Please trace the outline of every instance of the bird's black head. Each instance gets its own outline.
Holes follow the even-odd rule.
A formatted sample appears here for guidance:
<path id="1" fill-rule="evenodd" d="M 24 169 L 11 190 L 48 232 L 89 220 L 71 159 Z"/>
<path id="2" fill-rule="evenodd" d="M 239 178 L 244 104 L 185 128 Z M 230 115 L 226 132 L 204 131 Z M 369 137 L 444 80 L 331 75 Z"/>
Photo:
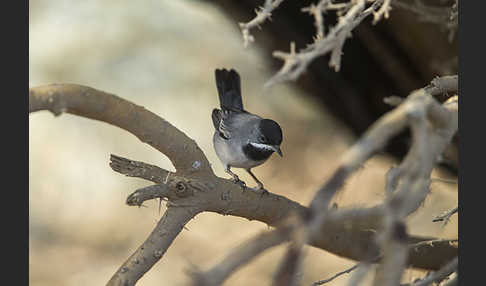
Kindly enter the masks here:
<path id="1" fill-rule="evenodd" d="M 256 131 L 253 136 L 255 136 L 252 141 L 248 142 L 243 148 L 243 150 L 247 157 L 251 159 L 256 161 L 260 161 L 265 160 L 269 158 L 274 151 L 281 156 L 283 156 L 280 149 L 280 145 L 282 141 L 282 131 L 279 125 L 275 121 L 268 119 L 264 119 L 259 122 L 257 126 Z"/>
<path id="2" fill-rule="evenodd" d="M 258 127 L 260 135 L 258 139 L 260 144 L 261 143 L 271 145 L 280 145 L 282 141 L 282 132 L 281 128 L 278 123 L 270 119 L 264 119 L 262 120 L 261 120 Z"/>

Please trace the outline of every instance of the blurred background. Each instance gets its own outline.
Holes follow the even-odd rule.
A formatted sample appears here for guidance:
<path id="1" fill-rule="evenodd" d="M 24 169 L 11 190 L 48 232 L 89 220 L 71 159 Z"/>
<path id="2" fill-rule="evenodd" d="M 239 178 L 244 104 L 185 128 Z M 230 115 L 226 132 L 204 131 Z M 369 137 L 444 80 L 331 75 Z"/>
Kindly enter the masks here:
<path id="1" fill-rule="evenodd" d="M 110 1 L 38 0 L 29 2 L 29 87 L 55 83 L 73 83 L 85 85 L 114 94 L 144 107 L 166 119 L 196 141 L 209 159 L 216 174 L 227 178 L 212 146 L 213 128 L 210 113 L 218 104 L 214 75 L 214 68 L 235 68 L 241 75 L 244 106 L 250 111 L 279 122 L 284 132 L 283 158 L 275 156 L 254 171 L 270 191 L 283 195 L 304 205 L 308 204 L 317 189 L 334 171 L 342 154 L 369 124 L 390 107 L 366 108 L 368 121 L 349 119 L 353 112 L 345 102 L 356 104 L 350 96 L 343 102 L 342 93 L 363 97 L 372 93 L 379 99 L 392 94 L 403 95 L 429 82 L 432 76 L 455 72 L 450 66 L 413 73 L 416 80 L 402 86 L 382 88 L 391 81 L 376 79 L 380 74 L 385 78 L 391 74 L 375 68 L 375 73 L 362 73 L 366 69 L 356 68 L 362 75 L 361 81 L 351 80 L 353 71 L 348 64 L 356 45 L 369 52 L 358 38 L 345 45 L 342 73 L 319 73 L 312 69 L 297 82 L 263 89 L 263 85 L 279 66 L 270 53 L 277 48 L 287 51 L 289 45 L 279 33 L 271 34 L 277 22 L 300 28 L 283 14 L 293 7 L 283 5 L 272 21 L 254 32 L 256 43 L 245 50 L 238 23 L 250 20 L 256 7 L 262 3 L 255 1 Z M 29 285 L 104 285 L 126 259 L 148 236 L 166 208 L 151 200 L 141 208 L 125 206 L 125 198 L 135 189 L 152 184 L 141 179 L 125 177 L 109 169 L 109 155 L 114 154 L 175 170 L 167 158 L 129 133 L 107 124 L 66 114 L 56 118 L 48 112 L 29 114 Z M 187 270 L 194 266 L 207 269 L 222 259 L 230 249 L 268 228 L 264 223 L 210 213 L 204 213 L 197 216 L 177 238 L 162 259 L 136 285 L 187 285 Z M 336 199 L 338 206 L 372 206 L 383 201 L 384 174 L 390 166 L 398 162 L 401 153 L 392 151 L 376 155 L 351 177 Z M 430 194 L 423 207 L 408 219 L 411 234 L 457 238 L 457 215 L 444 227 L 432 221 L 433 217 L 457 205 L 457 185 L 433 180 Z M 230 277 L 224 285 L 268 285 L 285 249 L 283 245 L 268 251 Z M 303 286 L 328 277 L 354 264 L 353 261 L 308 246 L 302 276 Z M 432 177 L 456 180 L 454 168 L 446 167 L 435 170 Z M 289 30 L 288 37 L 309 43 L 312 37 L 298 38 L 298 34 Z M 255 183 L 242 170 L 235 170 L 251 187 Z M 422 274 L 417 271 L 407 271 L 404 278 L 408 281 Z M 348 279 L 344 276 L 332 281 L 331 285 L 345 285 Z M 301 15 L 310 19 L 304 25 L 309 31 L 313 29 L 311 16 Z M 389 21 L 375 30 L 386 28 L 397 13 L 391 13 Z M 376 89 L 363 88 L 359 82 L 367 82 Z M 373 68 L 371 57 L 361 60 Z M 334 106 L 331 98 L 341 98 Z M 343 89 L 333 88 L 338 82 Z"/>

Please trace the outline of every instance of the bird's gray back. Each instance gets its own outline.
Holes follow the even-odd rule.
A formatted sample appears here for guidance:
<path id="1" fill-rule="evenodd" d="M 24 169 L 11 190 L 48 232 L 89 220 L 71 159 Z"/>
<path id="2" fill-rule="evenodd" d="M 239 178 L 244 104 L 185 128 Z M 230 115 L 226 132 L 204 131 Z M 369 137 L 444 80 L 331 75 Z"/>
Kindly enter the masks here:
<path id="1" fill-rule="evenodd" d="M 228 165 L 239 168 L 250 168 L 258 165 L 264 162 L 248 162 L 248 160 L 243 152 L 242 146 L 248 143 L 250 140 L 255 141 L 257 138 L 256 131 L 258 123 L 261 119 L 259 116 L 248 113 L 234 113 L 224 120 L 225 125 L 230 133 L 229 139 L 222 138 L 217 129 L 213 136 L 213 142 L 217 155 L 224 165 Z"/>

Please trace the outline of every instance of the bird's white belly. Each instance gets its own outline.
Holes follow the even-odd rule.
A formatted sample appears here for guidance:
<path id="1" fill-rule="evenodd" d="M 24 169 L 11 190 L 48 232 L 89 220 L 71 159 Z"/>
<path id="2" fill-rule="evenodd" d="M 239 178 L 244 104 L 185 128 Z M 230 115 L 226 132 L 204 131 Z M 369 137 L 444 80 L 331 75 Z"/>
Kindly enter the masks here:
<path id="1" fill-rule="evenodd" d="M 242 149 L 241 144 L 232 144 L 229 141 L 232 139 L 226 140 L 222 139 L 216 132 L 213 138 L 213 142 L 215 146 L 215 151 L 218 157 L 225 166 L 229 165 L 232 167 L 249 169 L 259 165 L 265 162 L 267 160 L 257 161 L 253 161 L 248 159 L 245 155 Z"/>

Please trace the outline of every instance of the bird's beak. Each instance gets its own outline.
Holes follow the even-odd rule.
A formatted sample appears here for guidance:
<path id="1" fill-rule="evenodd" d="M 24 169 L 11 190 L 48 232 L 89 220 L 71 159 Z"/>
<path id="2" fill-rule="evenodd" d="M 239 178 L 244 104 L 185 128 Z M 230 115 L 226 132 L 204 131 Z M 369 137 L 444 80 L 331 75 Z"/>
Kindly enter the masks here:
<path id="1" fill-rule="evenodd" d="M 282 157 L 283 157 L 282 150 L 281 152 L 280 146 L 276 145 L 273 145 L 272 148 L 272 150 Z"/>

